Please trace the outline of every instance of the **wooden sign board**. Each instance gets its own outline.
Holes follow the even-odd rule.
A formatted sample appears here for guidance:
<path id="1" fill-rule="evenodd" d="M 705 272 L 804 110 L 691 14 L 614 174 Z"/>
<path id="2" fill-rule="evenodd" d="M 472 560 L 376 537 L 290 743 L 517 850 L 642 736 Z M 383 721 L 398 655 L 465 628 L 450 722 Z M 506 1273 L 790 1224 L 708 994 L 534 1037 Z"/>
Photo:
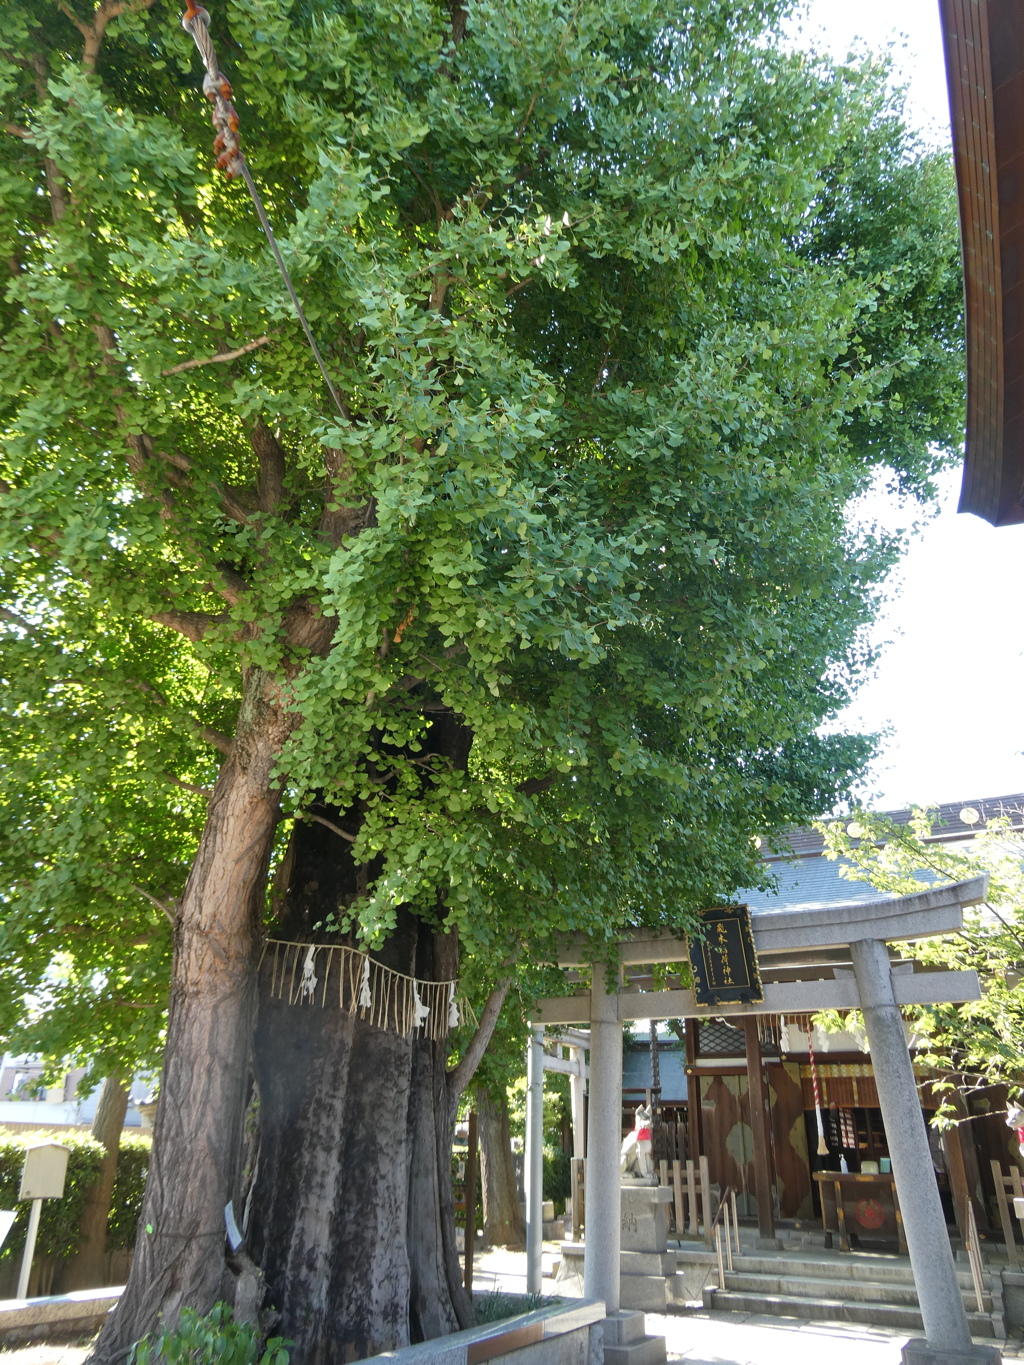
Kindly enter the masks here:
<path id="1" fill-rule="evenodd" d="M 734 1003 L 760 1003 L 764 998 L 753 937 L 749 907 L 744 905 L 711 908 L 700 913 L 705 928 L 703 937 L 691 936 L 689 942 L 689 959 L 693 974 L 695 1002 L 699 1006 L 710 1006 Z"/>
<path id="2" fill-rule="evenodd" d="M 23 1200 L 63 1197 L 69 1154 L 69 1148 L 57 1143 L 34 1144 L 26 1148 L 19 1198 Z"/>

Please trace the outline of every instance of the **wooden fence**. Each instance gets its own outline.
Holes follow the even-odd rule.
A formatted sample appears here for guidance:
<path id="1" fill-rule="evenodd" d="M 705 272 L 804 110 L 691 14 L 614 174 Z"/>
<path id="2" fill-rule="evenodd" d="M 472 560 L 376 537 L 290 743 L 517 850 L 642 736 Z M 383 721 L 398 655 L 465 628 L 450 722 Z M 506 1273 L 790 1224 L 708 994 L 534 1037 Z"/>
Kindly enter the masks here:
<path id="1" fill-rule="evenodd" d="M 657 1163 L 660 1186 L 673 1190 L 673 1199 L 670 1208 L 670 1234 L 678 1239 L 703 1236 L 707 1245 L 711 1246 L 713 1238 L 712 1227 L 715 1211 L 712 1198 L 707 1157 L 702 1156 L 696 1164 L 692 1160 L 662 1159 Z M 571 1159 L 572 1241 L 581 1241 L 585 1230 L 586 1176 L 586 1160 Z"/>

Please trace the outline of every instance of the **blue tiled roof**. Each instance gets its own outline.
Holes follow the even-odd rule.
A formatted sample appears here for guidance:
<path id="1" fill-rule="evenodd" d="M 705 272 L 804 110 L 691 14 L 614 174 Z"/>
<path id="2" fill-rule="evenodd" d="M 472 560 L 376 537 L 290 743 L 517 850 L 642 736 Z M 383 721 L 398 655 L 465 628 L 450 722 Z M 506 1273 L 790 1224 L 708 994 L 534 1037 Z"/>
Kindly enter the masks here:
<path id="1" fill-rule="evenodd" d="M 770 892 L 748 889 L 737 891 L 735 900 L 749 905 L 753 913 L 760 915 L 775 912 L 816 909 L 897 898 L 894 894 L 880 891 L 865 881 L 853 880 L 841 875 L 841 867 L 850 865 L 843 860 L 832 861 L 820 856 L 810 856 L 788 862 L 773 861 L 771 871 L 778 881 L 778 892 Z M 934 879 L 923 871 L 920 876 L 924 882 Z"/>

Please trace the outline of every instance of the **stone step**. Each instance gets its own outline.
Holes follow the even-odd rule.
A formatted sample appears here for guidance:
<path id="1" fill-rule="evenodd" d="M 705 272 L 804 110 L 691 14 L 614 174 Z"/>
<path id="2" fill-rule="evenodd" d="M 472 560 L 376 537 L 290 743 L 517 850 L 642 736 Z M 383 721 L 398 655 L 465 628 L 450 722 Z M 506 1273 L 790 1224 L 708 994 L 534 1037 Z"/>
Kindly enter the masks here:
<path id="1" fill-rule="evenodd" d="M 794 1254 L 764 1255 L 733 1253 L 734 1268 L 741 1272 L 795 1278 L 806 1278 L 914 1285 L 913 1272 L 907 1259 L 867 1253 L 838 1253 L 818 1256 Z M 678 1264 L 718 1265 L 715 1251 L 687 1250 L 676 1252 Z M 961 1289 L 972 1291 L 973 1281 L 969 1269 L 958 1265 L 956 1269 Z"/>
<path id="2" fill-rule="evenodd" d="M 819 1300 L 826 1300 L 837 1297 L 837 1293 L 845 1300 L 907 1306 L 917 1309 L 918 1303 L 915 1285 L 901 1282 L 885 1282 L 851 1279 L 839 1285 L 833 1279 L 725 1271 L 726 1288 L 737 1292 L 794 1296 Z M 972 1285 L 965 1293 L 965 1306 L 969 1311 L 977 1304 Z M 991 1312 L 991 1295 L 986 1293 L 983 1297 L 985 1312 Z"/>
<path id="3" fill-rule="evenodd" d="M 658 1275 L 663 1277 L 675 1275 L 677 1267 L 677 1259 L 673 1252 L 662 1252 L 621 1251 L 620 1256 L 620 1274 L 625 1275 Z"/>
<path id="4" fill-rule="evenodd" d="M 661 1313 L 683 1298 L 683 1279 L 674 1274 L 668 1276 L 650 1275 L 622 1274 L 620 1278 L 620 1302 L 623 1308 Z"/>
<path id="5" fill-rule="evenodd" d="M 717 1311 L 795 1317 L 809 1320 L 847 1322 L 898 1329 L 923 1330 L 923 1325 L 919 1309 L 908 1305 L 829 1298 L 809 1298 L 794 1294 L 751 1293 L 706 1287 L 703 1297 L 704 1308 Z M 996 1336 L 996 1326 L 991 1315 L 974 1311 L 967 1314 L 972 1336 L 992 1338 Z"/>
<path id="6" fill-rule="evenodd" d="M 667 1347 L 665 1337 L 652 1335 L 633 1342 L 621 1345 L 604 1345 L 604 1365 L 665 1365 L 667 1358 Z"/>
<path id="7" fill-rule="evenodd" d="M 665 1336 L 650 1336 L 646 1334 L 645 1316 L 643 1312 L 623 1309 L 608 1316 L 603 1322 L 604 1342 L 604 1365 L 665 1365 L 667 1354 Z"/>
<path id="8" fill-rule="evenodd" d="M 620 1310 L 606 1316 L 602 1323 L 605 1346 L 611 1345 L 627 1345 L 644 1339 L 646 1331 L 645 1316 L 643 1311 Z"/>

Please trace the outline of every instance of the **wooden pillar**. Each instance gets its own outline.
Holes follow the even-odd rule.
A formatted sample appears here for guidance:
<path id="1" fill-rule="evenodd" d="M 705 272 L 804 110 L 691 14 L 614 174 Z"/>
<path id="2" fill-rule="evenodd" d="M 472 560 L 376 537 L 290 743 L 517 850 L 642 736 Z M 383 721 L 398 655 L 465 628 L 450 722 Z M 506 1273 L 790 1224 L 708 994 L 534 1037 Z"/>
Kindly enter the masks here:
<path id="1" fill-rule="evenodd" d="M 760 1239 L 774 1240 L 776 1236 L 774 1206 L 769 1095 L 765 1078 L 756 1016 L 743 1016 L 743 1028 L 745 1035 L 749 1109 L 753 1143 L 753 1159 L 759 1235 Z"/>
<path id="2" fill-rule="evenodd" d="M 957 1088 L 951 1096 L 958 1120 L 956 1129 L 967 1186 L 974 1209 L 976 1222 L 979 1232 L 986 1233 L 992 1230 L 985 1203 L 977 1149 L 974 1137 L 974 1130 L 962 1091 Z"/>
<path id="3" fill-rule="evenodd" d="M 697 1020 L 689 1018 L 684 1020 L 684 1038 L 687 1084 L 687 1131 L 688 1157 L 697 1165 L 703 1153 L 702 1119 L 699 1080 L 696 1064 L 698 1049 Z"/>

